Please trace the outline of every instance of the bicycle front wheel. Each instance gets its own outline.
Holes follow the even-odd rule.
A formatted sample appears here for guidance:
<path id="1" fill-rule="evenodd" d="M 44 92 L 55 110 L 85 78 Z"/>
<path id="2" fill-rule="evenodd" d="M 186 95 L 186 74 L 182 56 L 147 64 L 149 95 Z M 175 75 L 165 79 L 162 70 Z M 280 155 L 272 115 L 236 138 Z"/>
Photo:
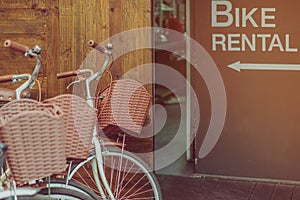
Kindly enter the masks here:
<path id="1" fill-rule="evenodd" d="M 51 199 L 60 200 L 92 200 L 94 199 L 84 193 L 78 192 L 78 191 L 65 188 L 43 188 L 39 193 L 40 195 L 44 195 L 50 197 Z"/>
<path id="2" fill-rule="evenodd" d="M 150 199 L 158 200 L 162 200 L 160 188 L 157 180 L 155 176 L 151 170 L 147 166 L 143 160 L 131 153 L 124 150 L 123 151 L 117 148 L 107 148 L 107 151 L 102 152 L 103 158 L 103 164 L 105 171 L 105 175 L 111 190 L 116 200 L 123 200 L 137 199 L 152 200 Z M 101 188 L 104 188 L 102 193 L 98 190 L 97 183 L 94 178 L 93 174 L 93 170 L 92 163 L 96 161 L 95 155 L 94 156 L 83 163 L 82 162 L 80 167 L 71 178 L 76 181 L 84 184 L 94 190 L 95 193 L 97 193 L 100 199 L 106 199 L 109 196 L 103 185 L 101 183 Z M 106 197 L 106 198 L 103 197 L 103 191 Z M 100 182 L 102 177 L 99 177 Z"/>

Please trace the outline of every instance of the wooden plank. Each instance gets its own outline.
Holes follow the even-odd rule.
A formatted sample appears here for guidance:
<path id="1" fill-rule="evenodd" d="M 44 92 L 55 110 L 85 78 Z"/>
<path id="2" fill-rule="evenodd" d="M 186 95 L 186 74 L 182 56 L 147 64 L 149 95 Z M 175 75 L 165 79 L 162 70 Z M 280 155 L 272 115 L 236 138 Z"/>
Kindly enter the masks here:
<path id="1" fill-rule="evenodd" d="M 46 8 L 47 4 L 46 6 L 46 1 L 44 0 L 30 0 L 32 1 L 31 4 L 31 8 Z"/>
<path id="2" fill-rule="evenodd" d="M 272 195 L 273 191 L 275 187 L 275 185 L 274 184 L 266 183 L 256 183 L 255 187 L 251 195 L 251 196 L 250 200 L 261 200 L 270 199 L 270 198 Z"/>
<path id="3" fill-rule="evenodd" d="M 74 37 L 73 39 L 74 34 L 73 27 L 74 22 L 73 19 L 74 12 L 73 11 L 73 5 L 72 0 L 68 0 L 66 1 L 59 1 L 59 19 L 60 39 L 59 37 L 60 43 L 59 49 L 60 55 L 60 57 L 58 69 L 59 72 L 68 71 L 74 70 L 75 66 L 74 67 L 73 60 L 74 54 L 76 54 L 76 48 L 74 51 L 73 47 Z M 71 79 L 63 79 L 59 81 L 60 88 L 60 93 L 62 93 L 66 92 L 65 89 L 69 83 Z"/>
<path id="4" fill-rule="evenodd" d="M 73 61 L 74 67 L 79 68 L 83 61 L 84 57 L 84 52 L 83 45 L 85 42 L 85 36 L 84 38 L 85 32 L 85 17 L 84 13 L 85 5 L 85 1 L 74 1 L 73 5 L 74 13 L 73 17 L 74 21 L 74 30 L 73 28 L 74 40 L 73 42 L 74 46 L 73 45 L 74 52 Z"/>
<path id="5" fill-rule="evenodd" d="M 109 3 L 109 11 L 110 27 L 109 25 L 110 32 L 110 36 L 113 36 L 123 31 L 122 27 L 123 19 L 122 1 L 116 0 L 111 0 Z M 123 70 L 122 65 L 123 67 L 122 59 L 117 59 L 119 58 L 113 57 L 116 59 L 111 69 L 112 75 L 113 75 L 113 79 L 118 79 L 122 76 L 123 72 Z M 114 51 L 119 50 L 117 51 L 122 51 L 122 47 L 123 48 L 120 44 L 124 43 L 122 42 L 119 37 L 114 44 Z"/>
<path id="6" fill-rule="evenodd" d="M 42 17 L 43 18 L 48 14 L 46 9 L 0 9 L 0 13 L 1 21 L 8 20 L 17 20 L 15 19 L 22 20 L 27 20 L 27 21 L 31 20 L 35 20 L 40 21 Z"/>
<path id="7" fill-rule="evenodd" d="M 87 1 L 85 7 L 85 13 L 84 11 L 85 17 L 85 33 L 86 31 L 85 37 L 85 41 L 84 39 L 85 44 L 83 44 L 84 54 L 85 55 L 86 55 L 92 50 L 90 49 L 92 48 L 88 47 L 87 42 L 91 39 L 93 39 L 96 34 L 97 27 L 97 23 L 96 23 L 98 19 L 95 16 L 96 13 L 99 12 L 98 8 L 96 5 L 96 1 L 94 0 L 90 1 Z M 95 65 L 95 63 L 91 63 L 94 65 Z"/>
<path id="8" fill-rule="evenodd" d="M 100 12 L 98 7 L 99 5 L 97 1 L 93 0 L 94 1 L 90 1 L 86 2 L 84 15 L 85 13 L 85 36 L 84 43 L 82 44 L 84 59 L 84 63 L 81 68 L 87 68 L 91 69 L 96 70 L 96 64 L 97 66 L 96 59 L 96 54 L 90 52 L 94 49 L 87 44 L 89 40 L 93 39 L 97 42 L 99 41 L 94 39 L 97 34 L 97 22 L 99 18 L 96 18 L 95 15 Z"/>
<path id="9" fill-rule="evenodd" d="M 277 184 L 275 187 L 271 197 L 271 200 L 276 200 L 291 199 L 292 197 L 293 192 L 294 190 L 294 186 L 292 185 L 283 185 Z"/>
<path id="10" fill-rule="evenodd" d="M 132 41 L 129 41 L 127 45 L 129 48 L 136 49 L 136 51 L 127 54 L 123 56 L 123 64 L 124 68 L 123 71 L 126 72 L 132 68 L 141 65 L 152 62 L 152 54 L 151 49 L 142 49 L 146 46 L 151 46 L 152 42 L 151 36 L 152 37 L 151 33 L 145 34 L 141 32 L 141 34 L 133 36 Z M 125 1 L 123 7 L 124 16 L 123 30 L 128 30 L 138 28 L 147 27 L 151 27 L 151 12 L 148 11 L 151 10 L 151 1 L 133 2 Z M 136 77 L 133 77 L 137 80 L 147 80 L 151 81 L 152 68 L 150 64 L 150 66 L 144 68 L 135 74 Z M 148 86 L 148 91 L 151 92 L 151 87 Z M 138 10 L 138 12 L 131 12 L 131 10 Z"/>
<path id="11" fill-rule="evenodd" d="M 44 34 L 46 29 L 46 25 L 45 20 L 36 20 L 32 21 L 28 20 L 11 19 L 9 20 L 0 20 L 1 33 L 4 34 L 12 34 L 12 33 L 16 34 L 20 33 L 22 34 L 35 35 L 39 35 Z"/>
<path id="12" fill-rule="evenodd" d="M 110 3 L 111 2 L 107 1 L 96 0 L 96 9 L 98 9 L 95 14 L 97 20 L 96 23 L 97 28 L 95 37 L 98 42 L 101 42 L 109 38 L 110 34 L 110 12 Z"/>
<path id="13" fill-rule="evenodd" d="M 0 8 L 9 9 L 30 9 L 41 8 L 45 8 L 46 6 L 46 1 L 44 0 L 0 0 Z"/>
<path id="14" fill-rule="evenodd" d="M 22 60 L 14 61 L 5 60 L 1 60 L 0 66 L 0 70 L 2 75 L 8 74 L 12 74 L 31 73 L 35 65 L 35 61 L 33 59 L 27 58 L 23 58 Z"/>
<path id="15" fill-rule="evenodd" d="M 59 18 L 58 1 L 47 0 L 47 8 L 49 11 L 49 15 L 47 19 L 47 41 L 46 58 L 44 61 L 45 66 L 46 64 L 47 80 L 47 89 L 46 96 L 47 98 L 52 97 L 59 94 L 60 90 L 58 82 L 56 76 L 57 73 L 59 68 L 59 35 Z"/>
<path id="16" fill-rule="evenodd" d="M 73 1 L 71 0 L 65 0 L 63 1 L 59 1 L 59 10 L 60 16 L 73 16 L 74 12 L 73 14 Z"/>
<path id="17" fill-rule="evenodd" d="M 32 1 L 30 0 L 0 0 L 0 8 L 6 8 L 4 9 L 13 8 L 21 8 L 25 9 L 32 8 Z"/>

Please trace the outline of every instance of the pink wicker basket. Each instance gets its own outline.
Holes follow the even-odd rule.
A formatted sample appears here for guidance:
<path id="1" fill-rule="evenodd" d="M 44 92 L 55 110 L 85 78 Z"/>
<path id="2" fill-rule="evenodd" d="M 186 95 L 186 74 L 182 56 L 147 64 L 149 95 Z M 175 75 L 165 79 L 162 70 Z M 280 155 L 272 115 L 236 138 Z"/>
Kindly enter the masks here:
<path id="1" fill-rule="evenodd" d="M 3 105 L 0 109 L 0 138 L 2 142 L 8 145 L 7 159 L 14 179 L 18 182 L 26 182 L 49 176 L 56 173 L 59 173 L 65 170 L 66 157 L 65 154 L 65 135 L 60 133 L 63 127 L 62 120 L 62 112 L 57 106 L 44 104 L 28 99 L 23 99 L 21 100 L 15 100 Z"/>
<path id="2" fill-rule="evenodd" d="M 89 151 L 92 145 L 91 140 L 92 142 L 92 135 L 95 123 L 96 123 L 96 109 L 92 108 L 87 104 L 85 100 L 78 96 L 69 94 L 63 94 L 65 95 L 60 95 L 50 99 L 45 100 L 44 102 L 54 104 L 60 107 L 64 113 L 63 118 L 64 124 L 64 128 L 66 135 L 66 154 L 68 158 L 82 159 L 86 159 L 89 155 Z"/>
<path id="3" fill-rule="evenodd" d="M 149 108 L 151 101 L 151 96 L 142 85 L 138 82 L 134 80 L 128 79 L 114 80 L 105 90 L 98 93 L 98 101 L 96 101 L 96 106 L 98 110 L 97 115 L 100 127 L 108 136 L 111 131 L 116 131 L 114 130 L 125 132 L 135 133 L 139 134 L 144 124 Z"/>

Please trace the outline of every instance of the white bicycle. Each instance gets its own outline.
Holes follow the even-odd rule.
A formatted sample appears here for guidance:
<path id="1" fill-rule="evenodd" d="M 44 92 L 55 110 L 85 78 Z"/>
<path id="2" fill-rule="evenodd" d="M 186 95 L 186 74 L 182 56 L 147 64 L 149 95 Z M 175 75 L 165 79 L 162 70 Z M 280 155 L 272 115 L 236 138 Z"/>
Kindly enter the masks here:
<path id="1" fill-rule="evenodd" d="M 51 186 L 58 186 L 74 188 L 75 186 L 73 180 L 87 186 L 97 193 L 100 199 L 118 200 L 127 199 L 142 199 L 149 200 L 151 199 L 158 200 L 162 199 L 160 188 L 157 180 L 154 174 L 144 161 L 132 153 L 124 150 L 124 145 L 120 148 L 116 147 L 109 142 L 108 143 L 102 140 L 98 135 L 97 125 L 94 124 L 92 139 L 93 147 L 90 152 L 90 156 L 86 160 L 74 165 L 72 159 L 69 163 L 69 171 L 64 180 L 58 180 L 56 179 L 51 181 Z M 88 43 L 106 56 L 105 60 L 101 69 L 95 73 L 89 69 L 83 69 L 75 71 L 64 72 L 57 75 L 58 78 L 63 78 L 81 75 L 88 74 L 88 77 L 84 79 L 80 79 L 74 82 L 84 82 L 86 93 L 86 101 L 89 106 L 93 108 L 95 105 L 94 100 L 95 98 L 91 96 L 91 91 L 90 86 L 92 82 L 99 79 L 107 69 L 111 59 L 112 54 L 111 51 L 113 45 L 109 44 L 104 48 L 98 45 L 93 40 Z"/>
<path id="2" fill-rule="evenodd" d="M 22 82 L 16 89 L 0 88 L 1 104 L 0 112 L 1 140 L 5 141 L 9 146 L 0 142 L 0 199 L 18 200 L 16 199 L 39 200 L 61 199 L 72 200 L 88 200 L 97 199 L 96 195 L 86 187 L 76 183 L 76 190 L 64 187 L 45 187 L 51 177 L 44 177 L 43 175 L 51 176 L 65 169 L 65 155 L 54 157 L 50 161 L 60 162 L 59 167 L 53 163 L 49 163 L 49 157 L 41 152 L 50 149 L 49 154 L 52 154 L 56 147 L 49 145 L 53 135 L 46 135 L 46 138 L 42 135 L 43 129 L 36 128 L 41 124 L 34 120 L 30 120 L 34 123 L 27 123 L 31 117 L 44 117 L 48 119 L 55 119 L 58 115 L 61 109 L 54 109 L 54 107 L 49 105 L 45 105 L 40 102 L 29 99 L 24 99 L 29 93 L 24 94 L 25 89 L 32 89 L 39 71 L 41 63 L 41 57 L 40 55 L 41 49 L 37 46 L 32 49 L 20 44 L 7 40 L 5 46 L 17 51 L 24 53 L 25 56 L 36 58 L 36 64 L 32 74 L 20 74 L 4 75 L 0 76 L 0 83 L 9 82 L 15 83 Z M 9 149 L 8 156 L 8 166 L 5 161 L 7 149 Z M 47 143 L 37 143 L 35 142 L 40 139 L 44 139 Z M 49 120 L 44 120 L 43 124 L 50 124 Z M 56 135 L 62 135 L 59 128 Z M 41 155 L 37 160 L 36 154 Z M 32 133 L 38 133 L 34 136 L 31 136 Z M 82 192 L 80 191 L 88 191 L 88 194 Z M 48 162 L 48 166 L 43 164 Z"/>

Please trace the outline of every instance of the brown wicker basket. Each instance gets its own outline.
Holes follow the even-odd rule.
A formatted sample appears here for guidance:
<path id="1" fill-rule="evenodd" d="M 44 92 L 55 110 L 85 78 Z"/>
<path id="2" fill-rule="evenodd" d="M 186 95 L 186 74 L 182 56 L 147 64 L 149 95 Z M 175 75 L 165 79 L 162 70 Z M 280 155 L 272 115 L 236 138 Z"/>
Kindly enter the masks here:
<path id="1" fill-rule="evenodd" d="M 142 85 L 138 82 L 134 80 L 128 79 L 118 80 L 112 81 L 110 85 L 105 89 L 97 94 L 98 98 L 96 102 L 96 107 L 98 110 L 97 116 L 100 127 L 107 136 L 112 132 L 121 131 L 127 133 L 134 134 L 139 134 L 144 124 L 147 115 L 151 101 L 151 96 Z"/>
<path id="2" fill-rule="evenodd" d="M 92 135 L 95 123 L 96 123 L 96 109 L 92 108 L 87 104 L 85 100 L 78 96 L 70 94 L 63 94 L 65 95 L 60 95 L 50 99 L 45 100 L 44 102 L 54 104 L 60 107 L 64 113 L 63 117 L 64 123 L 64 128 L 66 135 L 66 154 L 68 158 L 77 159 L 85 159 L 89 156 L 89 151 L 92 145 Z"/>
<path id="3" fill-rule="evenodd" d="M 7 159 L 14 179 L 18 182 L 26 182 L 49 176 L 56 173 L 59 173 L 65 170 L 66 157 L 65 154 L 65 135 L 60 133 L 63 127 L 62 120 L 62 112 L 57 106 L 51 105 L 45 105 L 36 101 L 28 99 L 23 99 L 21 100 L 15 100 L 3 105 L 0 109 L 0 138 L 2 142 L 8 145 Z"/>

